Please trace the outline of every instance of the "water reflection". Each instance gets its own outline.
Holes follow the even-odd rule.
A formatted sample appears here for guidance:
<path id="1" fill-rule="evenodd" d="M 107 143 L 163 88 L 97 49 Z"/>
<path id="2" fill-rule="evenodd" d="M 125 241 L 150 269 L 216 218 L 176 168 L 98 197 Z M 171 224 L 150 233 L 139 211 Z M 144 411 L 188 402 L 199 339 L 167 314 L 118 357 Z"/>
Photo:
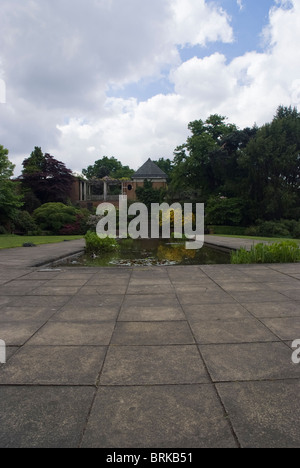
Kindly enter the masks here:
<path id="1" fill-rule="evenodd" d="M 83 256 L 76 261 L 72 261 L 70 264 L 76 266 L 106 267 L 113 266 L 132 266 L 173 265 L 193 265 L 216 264 L 226 264 L 230 263 L 230 257 L 228 253 L 218 251 L 211 248 L 205 247 L 199 250 L 187 250 L 185 247 L 185 242 L 177 241 L 153 239 L 142 239 L 136 240 L 130 239 L 120 240 L 120 250 L 94 258 L 87 255 Z"/>
<path id="2" fill-rule="evenodd" d="M 157 252 L 157 257 L 160 261 L 164 260 L 168 260 L 172 262 L 176 262 L 176 264 L 181 264 L 183 262 L 195 259 L 197 251 L 195 250 L 188 250 L 185 248 L 185 244 L 180 244 L 176 244 L 166 245 L 159 245 Z"/>

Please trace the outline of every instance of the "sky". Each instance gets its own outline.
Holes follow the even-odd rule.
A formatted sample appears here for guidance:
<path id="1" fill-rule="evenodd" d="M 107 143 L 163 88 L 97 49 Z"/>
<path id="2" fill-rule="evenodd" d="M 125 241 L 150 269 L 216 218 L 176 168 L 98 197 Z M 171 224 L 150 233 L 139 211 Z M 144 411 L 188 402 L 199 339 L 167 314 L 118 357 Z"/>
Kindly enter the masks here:
<path id="1" fill-rule="evenodd" d="M 279 105 L 300 107 L 300 0 L 34 0 L 1 0 L 0 11 L 0 144 L 9 150 L 9 158 L 16 165 L 15 176 L 20 175 L 23 160 L 38 146 L 77 173 L 103 156 L 113 156 L 136 170 L 150 157 L 155 160 L 161 157 L 173 159 L 174 149 L 185 142 L 189 134 L 188 123 L 200 119 L 205 120 L 212 114 L 221 114 L 240 128 L 262 125 L 272 120 Z"/>

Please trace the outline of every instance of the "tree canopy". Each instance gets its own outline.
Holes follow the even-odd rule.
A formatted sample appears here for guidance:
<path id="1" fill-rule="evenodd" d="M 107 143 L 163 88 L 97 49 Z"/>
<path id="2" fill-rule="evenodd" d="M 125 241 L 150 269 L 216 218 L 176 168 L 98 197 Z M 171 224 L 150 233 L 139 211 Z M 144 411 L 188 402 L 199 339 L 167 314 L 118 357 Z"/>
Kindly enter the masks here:
<path id="1" fill-rule="evenodd" d="M 66 168 L 64 163 L 55 159 L 54 157 L 49 154 L 44 155 L 39 147 L 36 147 L 29 158 L 24 160 L 22 175 L 20 178 L 25 189 L 30 189 L 34 195 L 40 202 L 42 204 L 50 202 L 66 202 L 69 196 L 73 180 L 72 171 Z"/>
<path id="2" fill-rule="evenodd" d="M 15 181 L 10 180 L 13 175 L 15 166 L 9 161 L 8 157 L 9 151 L 0 144 L 0 222 L 5 223 L 13 218 L 18 208 L 23 206 L 22 196 L 18 192 L 18 185 Z"/>
<path id="3" fill-rule="evenodd" d="M 108 176 L 114 179 L 120 179 L 124 178 L 129 179 L 131 178 L 135 171 L 128 166 L 123 166 L 121 162 L 114 157 L 103 156 L 100 160 L 95 161 L 94 165 L 90 165 L 87 169 L 83 169 L 82 174 L 89 180 L 93 178 L 100 179 L 104 178 L 104 177 Z"/>
<path id="4" fill-rule="evenodd" d="M 153 183 L 149 180 L 145 179 L 144 181 L 144 185 L 139 187 L 137 187 L 136 192 L 137 197 L 140 202 L 145 204 L 148 208 L 150 208 L 152 203 L 162 203 L 166 193 L 165 189 L 162 188 L 158 189 L 154 189 L 153 187 Z"/>
<path id="5" fill-rule="evenodd" d="M 239 205 L 244 214 L 242 218 L 244 223 L 250 223 L 260 219 L 270 220 L 291 219 L 300 219 L 300 115 L 296 108 L 280 106 L 271 123 L 267 123 L 261 127 L 246 128 L 241 130 L 232 124 L 227 124 L 225 116 L 211 115 L 205 122 L 198 120 L 190 123 L 188 127 L 191 133 L 186 142 L 174 150 L 174 168 L 171 179 L 171 190 L 172 194 L 188 193 L 209 204 L 212 212 L 218 213 L 218 209 L 225 209 L 224 199 L 229 198 L 234 199 L 235 220 L 239 218 L 236 211 Z M 221 206 L 216 206 L 216 199 Z M 231 205 L 227 203 L 226 210 Z"/>
<path id="6" fill-rule="evenodd" d="M 295 108 L 279 107 L 277 113 L 272 122 L 264 125 L 258 130 L 254 138 L 250 140 L 239 160 L 240 164 L 247 172 L 244 186 L 247 194 L 251 200 L 256 216 L 269 220 L 284 218 L 300 218 L 300 115 Z"/>
<path id="7" fill-rule="evenodd" d="M 235 125 L 226 123 L 226 118 L 218 115 L 211 115 L 206 121 L 198 120 L 192 122 L 188 125 L 191 135 L 184 144 L 176 148 L 174 154 L 174 169 L 172 175 L 172 186 L 174 190 L 185 188 L 191 189 L 197 192 L 200 196 L 206 197 L 213 192 L 223 182 L 225 167 L 228 162 L 226 159 L 223 144 L 224 139 L 238 130 Z"/>
<path id="8" fill-rule="evenodd" d="M 205 120 L 195 120 L 188 124 L 189 135 L 186 141 L 174 150 L 174 160 L 159 158 L 155 163 L 168 175 L 169 183 L 167 198 L 171 201 L 198 201 L 206 204 L 207 222 L 217 224 L 261 226 L 261 222 L 268 223 L 270 230 L 278 219 L 288 222 L 282 232 L 293 229 L 296 234 L 298 227 L 294 224 L 300 221 L 300 114 L 296 108 L 280 106 L 271 121 L 259 127 L 255 125 L 251 128 L 240 129 L 221 115 L 213 114 Z M 36 146 L 30 156 L 24 160 L 22 175 L 19 179 L 25 199 L 24 208 L 32 213 L 38 206 L 50 202 L 66 202 L 70 194 L 73 178 L 71 171 L 62 163 L 49 154 L 43 154 L 42 149 Z M 0 145 L 0 214 L 1 222 L 14 218 L 16 211 L 23 203 L 18 183 L 12 180 L 14 165 L 8 160 L 8 150 Z M 107 176 L 113 179 L 130 179 L 135 171 L 126 166 L 114 157 L 104 156 L 82 171 L 86 179 L 101 179 Z M 137 190 L 138 199 L 148 205 L 155 201 L 164 201 L 165 191 L 154 190 L 151 181 L 145 181 L 145 185 Z"/>
<path id="9" fill-rule="evenodd" d="M 163 170 L 168 177 L 170 177 L 172 173 L 174 166 L 173 161 L 171 161 L 168 157 L 167 159 L 163 158 L 159 158 L 158 160 L 154 161 L 153 161 L 159 168 Z"/>

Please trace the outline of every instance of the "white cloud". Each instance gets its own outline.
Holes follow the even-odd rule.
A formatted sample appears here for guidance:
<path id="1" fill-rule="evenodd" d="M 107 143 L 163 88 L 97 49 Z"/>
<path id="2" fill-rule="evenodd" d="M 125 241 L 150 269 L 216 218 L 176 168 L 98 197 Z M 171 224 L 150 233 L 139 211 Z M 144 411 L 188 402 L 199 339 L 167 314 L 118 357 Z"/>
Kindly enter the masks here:
<path id="1" fill-rule="evenodd" d="M 233 32 L 229 22 L 229 17 L 224 10 L 212 3 L 208 3 L 203 0 L 172 0 L 171 4 L 171 8 L 173 12 L 172 24 L 170 30 L 172 34 L 173 41 L 178 44 L 183 46 L 188 45 L 205 45 L 211 41 L 220 41 L 228 43 L 233 41 Z"/>
<path id="2" fill-rule="evenodd" d="M 226 69 L 226 56 L 216 53 L 203 59 L 194 58 L 184 63 L 172 73 L 172 80 L 175 86 L 175 91 L 180 95 L 199 106 L 198 98 L 195 103 L 195 96 L 201 97 L 201 106 L 216 107 L 224 98 L 224 96 L 229 96 L 234 92 L 235 78 L 228 73 Z"/>
<path id="3" fill-rule="evenodd" d="M 226 13 L 212 4 L 201 0 L 153 0 L 147 3 L 136 0 L 93 0 L 86 2 L 80 0 L 23 0 L 1 0 L 0 30 L 1 48 L 0 57 L 8 88 L 8 104 L 0 109 L 0 117 L 3 123 L 0 133 L 1 142 L 11 150 L 11 156 L 19 165 L 20 158 L 28 155 L 35 145 L 41 145 L 44 151 L 52 151 L 72 167 L 82 165 L 84 157 L 93 158 L 92 147 L 100 153 L 115 154 L 120 157 L 142 160 L 145 152 L 159 151 L 160 143 L 164 142 L 161 152 L 169 155 L 173 124 L 170 129 L 165 123 L 159 127 L 156 104 L 163 106 L 165 102 L 176 102 L 177 98 L 161 96 L 140 104 L 133 100 L 106 99 L 106 92 L 109 87 L 114 89 L 147 77 L 160 77 L 163 71 L 180 65 L 180 58 L 177 46 L 201 44 L 216 40 L 231 41 L 232 32 Z M 161 106 L 158 111 L 172 122 L 175 112 L 168 103 L 169 117 Z M 163 138 L 156 138 L 160 128 L 166 129 Z"/>
<path id="4" fill-rule="evenodd" d="M 5 104 L 6 102 L 6 85 L 4 80 L 0 78 L 0 104 Z"/>
<path id="5" fill-rule="evenodd" d="M 110 99 L 107 103 L 107 110 L 110 105 L 112 114 L 90 123 L 89 127 L 93 133 L 91 140 L 96 150 L 91 154 L 87 154 L 86 147 L 86 141 L 82 138 L 80 121 L 73 121 L 67 126 L 58 127 L 62 131 L 61 148 L 68 148 L 75 139 L 77 143 L 72 152 L 71 162 L 75 153 L 75 158 L 81 166 L 75 168 L 79 170 L 95 161 L 95 156 L 99 158 L 104 155 L 119 157 L 122 162 L 136 169 L 144 162 L 145 158 L 172 157 L 173 149 L 172 144 L 179 145 L 186 137 L 186 124 L 188 115 L 184 114 L 185 109 L 180 96 L 172 95 L 167 96 L 158 95 L 145 102 L 139 103 L 133 100 L 123 101 L 124 108 L 128 110 L 123 113 L 115 113 L 115 106 L 120 104 L 120 100 Z"/>
<path id="6" fill-rule="evenodd" d="M 237 4 L 240 10 L 243 10 L 244 7 L 243 0 L 237 0 Z"/>
<path id="7" fill-rule="evenodd" d="M 228 62 L 223 54 L 215 53 L 201 59 L 196 57 L 181 63 L 177 46 L 207 45 L 211 41 L 231 42 L 234 38 L 229 16 L 214 3 L 201 0 L 153 0 L 147 3 L 136 0 L 90 0 L 89 8 L 80 0 L 55 0 L 51 2 L 44 0 L 2 0 L 2 15 L 0 21 L 0 35 L 3 40 L 2 65 L 7 86 L 7 104 L 0 106 L 0 143 L 10 148 L 13 161 L 18 164 L 37 145 L 64 161 L 71 169 L 79 171 L 104 155 L 117 157 L 124 163 L 136 168 L 148 157 L 171 157 L 175 147 L 185 141 L 188 133 L 187 124 L 193 120 L 207 117 L 210 113 L 220 113 L 241 127 L 262 124 L 271 119 L 279 104 L 300 106 L 300 54 L 298 45 L 300 40 L 300 6 L 298 0 L 292 2 L 293 8 L 287 8 L 288 2 L 280 2 L 270 11 L 269 26 L 263 31 L 266 45 L 265 53 L 249 52 Z M 107 98 L 106 91 L 112 84 L 117 87 L 151 76 L 158 78 L 169 69 L 169 78 L 175 90 L 169 95 L 159 94 L 141 102 L 136 99 Z"/>
<path id="8" fill-rule="evenodd" d="M 139 103 L 135 100 L 110 99 L 107 103 L 107 110 L 110 116 L 92 125 L 98 131 L 99 145 L 95 144 L 100 154 L 120 154 L 135 167 L 147 157 L 171 156 L 171 151 L 179 144 L 185 141 L 187 134 L 186 126 L 189 121 L 199 118 L 205 118 L 211 113 L 217 112 L 229 117 L 230 121 L 237 123 L 240 127 L 251 126 L 256 122 L 260 125 L 272 118 L 278 105 L 300 105 L 300 65 L 298 45 L 300 37 L 298 22 L 300 17 L 297 4 L 294 9 L 276 8 L 271 11 L 268 32 L 269 45 L 265 53 L 252 52 L 236 58 L 228 64 L 224 55 L 217 53 L 203 59 L 194 58 L 181 64 L 172 71 L 171 78 L 176 92 L 167 96 L 158 95 L 144 102 Z"/>

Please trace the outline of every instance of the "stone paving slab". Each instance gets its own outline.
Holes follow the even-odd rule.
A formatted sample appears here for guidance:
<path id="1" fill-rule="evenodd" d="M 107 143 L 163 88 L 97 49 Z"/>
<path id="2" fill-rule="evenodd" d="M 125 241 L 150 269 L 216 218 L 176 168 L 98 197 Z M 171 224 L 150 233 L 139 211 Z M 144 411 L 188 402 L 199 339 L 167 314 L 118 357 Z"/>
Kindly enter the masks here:
<path id="1" fill-rule="evenodd" d="M 95 390 L 91 387 L 70 387 L 10 386 L 0 386 L 0 412 L 1 416 L 0 435 L 0 448 L 76 448 L 80 443 L 82 430 L 85 424 L 94 396 Z"/>
<path id="2" fill-rule="evenodd" d="M 218 247 L 222 249 L 229 250 L 237 250 L 241 248 L 245 248 L 246 250 L 250 250 L 252 246 L 261 243 L 269 243 L 264 241 L 260 241 L 253 239 L 234 238 L 210 235 L 205 235 L 205 243 L 209 246 L 213 246 Z"/>
<path id="3" fill-rule="evenodd" d="M 134 322 L 143 321 L 147 322 L 152 321 L 179 321 L 185 320 L 184 314 L 179 304 L 171 306 L 155 307 L 150 307 L 139 305 L 138 301 L 136 306 L 132 305 L 127 306 L 123 306 L 120 313 L 119 318 L 122 321 Z"/>
<path id="4" fill-rule="evenodd" d="M 25 321 L 27 322 L 19 321 L 15 322 L 6 321 L 0 323 L 0 335 L 2 340 L 4 340 L 7 346 L 23 346 L 38 330 L 42 328 L 45 322 L 41 321 L 37 322 Z M 1 383 L 1 375 L 0 377 L 0 385 Z M 1 314 L 1 308 L 0 310 L 0 316 Z"/>
<path id="5" fill-rule="evenodd" d="M 282 340 L 293 340 L 295 336 L 300 336 L 300 317 L 285 317 L 281 318 L 277 318 L 263 319 L 263 323 L 278 336 Z"/>
<path id="6" fill-rule="evenodd" d="M 211 304 L 189 305 L 183 305 L 182 307 L 191 327 L 194 322 L 203 322 L 203 324 L 208 323 L 211 321 L 222 321 L 222 323 L 228 320 L 245 318 L 246 319 L 250 317 L 248 312 L 242 305 L 235 303 L 223 304 L 217 303 L 219 304 Z"/>
<path id="7" fill-rule="evenodd" d="M 195 342 L 191 329 L 186 321 L 179 322 L 168 322 L 117 322 L 111 342 L 112 345 L 119 345 L 128 346 L 132 345 L 139 346 L 151 346 L 162 345 L 166 346 L 171 345 L 187 345 L 194 344 Z"/>
<path id="8" fill-rule="evenodd" d="M 77 240 L 52 244 L 41 245 L 30 248 L 23 247 L 10 249 L 0 249 L 0 267 L 19 268 L 34 267 L 49 264 L 59 259 L 75 254 L 84 250 L 85 243 L 84 239 Z"/>
<path id="9" fill-rule="evenodd" d="M 269 329 L 257 320 L 253 318 L 243 318 L 245 319 L 240 319 L 221 321 L 195 321 L 191 324 L 191 328 L 197 343 L 202 344 L 221 343 L 219 344 L 232 343 L 259 342 L 266 342 L 273 341 L 277 338 L 271 333 Z"/>
<path id="10" fill-rule="evenodd" d="M 261 380 L 275 380 L 300 378 L 300 369 L 296 365 L 292 363 L 290 349 L 283 342 L 259 343 L 223 344 L 217 344 L 199 347 L 204 360 L 206 363 L 211 377 L 214 382 L 242 381 Z"/>
<path id="11" fill-rule="evenodd" d="M 217 265 L 150 268 L 55 268 L 33 267 L 28 265 L 46 256 L 46 249 L 26 249 L 28 259 L 21 249 L 20 265 L 17 265 L 18 252 L 0 254 L 0 266 L 8 262 L 8 266 L 0 269 L 0 338 L 7 343 L 7 363 L 0 366 L 0 447 L 196 448 L 209 447 L 300 447 L 300 408 L 298 402 L 300 386 L 300 365 L 292 363 L 292 342 L 300 337 L 300 264 L 276 265 Z M 60 245 L 61 250 L 71 249 L 70 242 Z"/>
<path id="12" fill-rule="evenodd" d="M 79 385 L 83 386 L 96 385 L 100 370 L 104 360 L 106 351 L 105 347 L 55 346 L 24 346 L 18 353 L 14 354 L 7 364 L 2 370 L 1 377 L 1 385 L 65 385 L 74 386 Z"/>
<path id="13" fill-rule="evenodd" d="M 228 448 L 237 448 L 237 443 L 231 431 L 230 425 L 224 414 L 222 406 L 212 385 L 190 385 L 186 386 L 178 385 L 168 386 L 117 387 L 100 387 L 98 391 L 83 439 L 82 446 L 86 448 L 96 448 L 100 446 L 106 448 L 148 448 Z"/>
<path id="14" fill-rule="evenodd" d="M 97 322 L 116 321 L 119 314 L 119 306 L 97 307 L 86 307 L 82 306 L 78 307 L 67 305 L 62 308 L 51 317 L 49 321 L 60 322 L 67 322 L 74 323 L 79 322 L 83 323 L 90 322 L 94 323 Z"/>
<path id="15" fill-rule="evenodd" d="M 208 383 L 209 377 L 202 362 L 199 357 L 199 353 L 196 346 L 144 346 L 112 346 L 108 351 L 100 381 L 100 385 L 154 385 Z"/>
<path id="16" fill-rule="evenodd" d="M 29 340 L 28 345 L 37 345 L 56 346 L 54 345 L 63 346 L 65 345 L 70 346 L 95 346 L 108 345 L 110 341 L 115 326 L 113 322 L 94 323 L 52 322 L 47 323 Z"/>
<path id="17" fill-rule="evenodd" d="M 299 411 L 295 410 L 295 402 L 299 399 L 300 387 L 300 381 L 299 380 L 274 381 L 268 382 L 264 381 L 246 382 L 238 382 L 217 384 L 218 391 L 232 422 L 234 430 L 243 448 L 299 448 Z"/>

